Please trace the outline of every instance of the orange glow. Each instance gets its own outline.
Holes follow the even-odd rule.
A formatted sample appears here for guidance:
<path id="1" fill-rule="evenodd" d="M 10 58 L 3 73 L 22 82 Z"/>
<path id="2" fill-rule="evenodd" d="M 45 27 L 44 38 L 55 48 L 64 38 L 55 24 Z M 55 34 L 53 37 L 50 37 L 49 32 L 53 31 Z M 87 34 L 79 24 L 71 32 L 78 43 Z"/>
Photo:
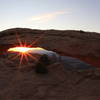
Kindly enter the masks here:
<path id="1" fill-rule="evenodd" d="M 27 45 L 25 39 L 22 44 L 22 42 L 20 38 L 20 37 L 16 31 L 16 36 L 17 42 L 20 44 L 15 47 L 11 48 L 8 49 L 8 52 L 15 52 L 19 53 L 15 56 L 10 58 L 13 60 L 19 57 L 20 57 L 20 61 L 19 61 L 21 65 L 22 63 L 24 58 L 28 63 L 29 58 L 28 60 L 29 57 L 35 61 L 37 61 L 37 58 L 32 55 L 27 51 L 32 50 L 38 50 L 43 48 L 35 47 L 37 48 L 32 48 L 32 44 L 33 45 L 38 42 L 41 38 L 43 38 L 45 34 L 40 35 L 38 38 L 31 43 L 29 44 L 31 45 Z M 26 38 L 26 40 L 27 40 L 27 39 Z"/>
<path id="2" fill-rule="evenodd" d="M 13 48 L 9 48 L 8 51 L 15 52 L 25 53 L 26 52 L 32 49 L 33 48 L 25 47 L 15 47 Z"/>
<path id="3" fill-rule="evenodd" d="M 13 60 L 19 57 L 20 57 L 20 64 L 22 64 L 24 58 L 28 63 L 28 57 L 29 57 L 35 61 L 37 61 L 37 59 L 35 57 L 28 53 L 28 51 L 33 49 L 35 48 L 31 48 L 23 46 L 24 47 L 16 47 L 10 48 L 9 47 L 8 52 L 18 52 L 18 54 L 14 57 L 11 59 Z"/>

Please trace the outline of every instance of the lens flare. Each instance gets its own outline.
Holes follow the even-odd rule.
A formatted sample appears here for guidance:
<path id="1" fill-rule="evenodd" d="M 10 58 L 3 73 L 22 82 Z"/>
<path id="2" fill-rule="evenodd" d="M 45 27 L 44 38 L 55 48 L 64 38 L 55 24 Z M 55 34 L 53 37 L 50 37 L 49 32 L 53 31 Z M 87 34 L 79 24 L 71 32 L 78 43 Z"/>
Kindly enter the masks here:
<path id="1" fill-rule="evenodd" d="M 11 59 L 13 59 L 13 60 L 19 57 L 20 57 L 20 64 L 22 64 L 24 58 L 28 63 L 28 57 L 29 57 L 35 61 L 37 61 L 37 59 L 27 51 L 34 49 L 33 48 L 25 47 L 12 47 L 14 48 L 10 48 L 9 47 L 8 52 L 16 53 L 14 52 L 19 53 Z"/>
<path id="2" fill-rule="evenodd" d="M 30 51 L 34 49 L 34 50 L 38 49 L 36 50 L 41 49 L 43 48 L 39 48 L 35 47 L 37 48 L 31 46 L 38 42 L 41 38 L 43 38 L 45 34 L 40 35 L 39 38 L 38 38 L 31 43 L 29 44 L 31 45 L 27 45 L 25 40 L 23 44 L 22 41 L 19 36 L 17 32 L 16 31 L 16 36 L 17 42 L 20 44 L 15 47 L 11 48 L 8 49 L 8 52 L 14 52 L 12 53 L 16 52 L 18 54 L 15 56 L 10 58 L 13 60 L 18 58 L 19 57 L 20 57 L 20 61 L 19 61 L 21 65 L 22 63 L 24 58 L 28 63 L 29 59 L 28 60 L 29 57 L 35 61 L 37 61 L 39 60 L 27 51 Z"/>

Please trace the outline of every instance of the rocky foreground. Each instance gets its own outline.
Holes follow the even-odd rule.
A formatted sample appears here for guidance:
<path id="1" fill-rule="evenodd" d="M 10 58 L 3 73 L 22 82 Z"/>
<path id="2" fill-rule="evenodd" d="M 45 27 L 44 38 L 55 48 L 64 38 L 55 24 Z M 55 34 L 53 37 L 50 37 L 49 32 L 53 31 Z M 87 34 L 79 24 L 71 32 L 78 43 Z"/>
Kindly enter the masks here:
<path id="1" fill-rule="evenodd" d="M 73 36 L 75 34 L 68 32 L 70 33 L 57 34 L 59 33 L 52 33 L 56 31 L 51 31 L 51 33 L 53 34 L 47 34 L 48 31 L 40 31 L 34 30 L 34 32 L 31 30 L 18 29 L 17 32 L 20 36 L 23 41 L 27 38 L 26 40 L 27 40 L 29 44 L 34 40 L 35 40 L 35 42 L 34 46 L 40 46 L 46 48 L 46 49 L 55 51 L 61 55 L 62 55 L 61 61 L 49 64 L 48 66 L 45 66 L 49 72 L 44 74 L 36 72 L 36 65 L 33 60 L 34 59 L 29 59 L 29 62 L 25 62 L 24 61 L 22 65 L 19 65 L 19 58 L 15 59 L 11 59 L 13 55 L 6 52 L 1 53 L 0 58 L 0 100 L 51 100 L 100 100 L 100 69 L 95 67 L 99 67 L 99 65 L 98 65 L 100 56 L 98 50 L 100 49 L 99 46 L 100 41 L 99 40 L 99 35 L 94 33 L 93 37 L 91 32 L 91 34 L 86 35 L 82 30 L 82 33 L 77 33 L 77 35 Z M 17 44 L 18 42 L 16 39 L 16 29 L 12 29 L 14 30 L 8 30 L 0 33 L 5 33 L 0 36 L 0 42 L 3 44 Z M 96 63 L 98 66 L 94 66 L 83 62 L 75 58 L 67 57 L 70 55 L 82 57 L 84 57 L 82 56 L 88 57 L 89 60 L 94 59 L 98 59 L 98 63 Z M 13 45 L 9 45 L 8 47 L 4 48 L 5 46 L 2 45 L 2 51 Z M 46 35 L 45 36 L 43 35 L 41 36 L 42 33 Z M 92 47 L 88 49 L 88 52 L 87 49 L 88 47 Z M 38 38 L 40 36 L 42 38 Z M 90 56 L 91 59 L 89 59 Z M 25 34 L 22 33 L 24 32 Z M 29 32 L 30 34 L 27 33 Z"/>
<path id="2" fill-rule="evenodd" d="M 32 62 L 28 64 L 24 64 L 21 66 L 18 65 L 16 61 L 14 63 L 13 61 L 8 59 L 9 58 L 0 58 L 0 100 L 43 100 L 41 99 L 46 100 L 100 100 L 100 73 L 99 69 L 91 69 L 93 68 L 78 70 L 69 70 L 65 68 L 70 64 L 73 64 L 73 63 L 67 63 L 66 67 L 61 63 L 59 62 L 57 62 L 48 66 L 45 67 L 47 67 L 48 73 L 42 74 L 37 73 L 36 74 L 34 65 Z M 75 63 L 74 63 L 73 67 L 75 66 Z"/>

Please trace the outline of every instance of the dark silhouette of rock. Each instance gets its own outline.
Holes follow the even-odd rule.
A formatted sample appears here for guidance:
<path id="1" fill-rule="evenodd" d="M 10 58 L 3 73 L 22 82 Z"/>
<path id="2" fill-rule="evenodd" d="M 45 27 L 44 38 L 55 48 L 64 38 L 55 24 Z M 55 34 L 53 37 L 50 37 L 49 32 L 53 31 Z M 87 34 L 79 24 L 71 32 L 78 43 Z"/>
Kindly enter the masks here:
<path id="1" fill-rule="evenodd" d="M 6 43 L 8 44 L 0 43 L 0 57 L 6 58 L 7 56 L 7 50 L 12 47 L 14 47 L 14 44 L 12 44 L 8 43 L 10 44 Z"/>
<path id="2" fill-rule="evenodd" d="M 14 46 L 14 44 L 1 44 L 0 42 L 0 52 L 2 53 L 3 52 L 7 52 L 8 49 Z"/>
<path id="3" fill-rule="evenodd" d="M 48 71 L 47 67 L 50 63 L 49 59 L 48 59 L 47 55 L 42 55 L 39 60 L 35 67 L 36 67 L 35 70 L 36 73 L 44 73 L 42 74 L 48 73 Z"/>
<path id="4" fill-rule="evenodd" d="M 43 63 L 43 64 L 48 65 L 50 64 L 50 62 L 47 55 L 46 56 L 45 54 L 41 56 L 39 60 L 40 61 L 44 62 Z"/>

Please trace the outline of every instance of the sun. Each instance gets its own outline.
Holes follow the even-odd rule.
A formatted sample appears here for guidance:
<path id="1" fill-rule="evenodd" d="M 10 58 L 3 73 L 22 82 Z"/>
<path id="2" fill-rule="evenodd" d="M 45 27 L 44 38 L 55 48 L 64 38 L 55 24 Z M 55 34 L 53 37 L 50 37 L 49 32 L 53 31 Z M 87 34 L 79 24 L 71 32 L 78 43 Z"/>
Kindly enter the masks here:
<path id="1" fill-rule="evenodd" d="M 16 47 L 12 48 L 9 48 L 8 51 L 16 52 L 25 53 L 32 49 L 33 48 L 25 47 Z"/>
<path id="2" fill-rule="evenodd" d="M 22 63 L 24 58 L 28 63 L 29 59 L 28 60 L 29 57 L 35 61 L 38 61 L 36 60 L 38 59 L 29 53 L 28 52 L 28 51 L 34 49 L 32 48 L 36 48 L 31 46 L 33 45 L 37 42 L 38 42 L 39 39 L 43 37 L 43 35 L 38 38 L 29 45 L 27 45 L 26 40 L 23 44 L 18 34 L 16 32 L 16 37 L 19 44 L 20 45 L 18 45 L 15 47 L 10 48 L 9 47 L 8 52 L 14 52 L 12 53 L 17 52 L 17 53 L 18 54 L 10 59 L 14 59 L 13 60 L 18 58 L 19 57 L 20 57 L 19 62 L 21 66 Z"/>
<path id="3" fill-rule="evenodd" d="M 22 47 L 24 46 L 21 47 L 17 47 L 9 48 L 8 51 L 9 52 L 15 53 L 16 51 L 17 55 L 12 58 L 13 60 L 18 58 L 19 57 L 20 57 L 20 61 L 19 61 L 21 66 L 21 63 L 22 65 L 24 58 L 28 63 L 29 59 L 28 60 L 29 57 L 35 61 L 37 61 L 37 60 L 34 56 L 27 52 L 33 48 L 25 47 L 26 46 Z"/>

